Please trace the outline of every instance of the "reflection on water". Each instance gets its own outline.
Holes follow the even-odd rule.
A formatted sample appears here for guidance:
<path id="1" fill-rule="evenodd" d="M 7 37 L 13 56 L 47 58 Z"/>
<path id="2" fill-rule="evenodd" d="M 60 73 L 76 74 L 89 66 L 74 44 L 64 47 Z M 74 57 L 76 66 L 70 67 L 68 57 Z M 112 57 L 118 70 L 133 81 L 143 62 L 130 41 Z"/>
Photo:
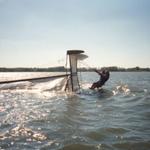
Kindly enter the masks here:
<path id="1" fill-rule="evenodd" d="M 41 83 L 43 82 L 30 83 L 32 82 L 15 83 L 7 85 L 0 85 L 0 149 L 36 149 L 73 150 L 110 150 L 114 149 L 121 150 L 139 150 L 143 149 L 148 150 L 150 147 L 150 128 L 149 124 L 150 116 L 150 77 L 149 73 L 111 73 L 111 78 L 102 90 L 98 91 L 93 91 L 89 90 L 90 84 L 98 78 L 94 73 L 84 73 L 84 82 L 82 85 L 82 91 L 80 94 L 66 93 L 60 91 L 50 90 L 51 81 Z M 18 76 L 22 76 L 21 72 Z M 10 76 L 7 73 L 7 78 Z M 60 83 L 61 81 L 56 80 Z"/>

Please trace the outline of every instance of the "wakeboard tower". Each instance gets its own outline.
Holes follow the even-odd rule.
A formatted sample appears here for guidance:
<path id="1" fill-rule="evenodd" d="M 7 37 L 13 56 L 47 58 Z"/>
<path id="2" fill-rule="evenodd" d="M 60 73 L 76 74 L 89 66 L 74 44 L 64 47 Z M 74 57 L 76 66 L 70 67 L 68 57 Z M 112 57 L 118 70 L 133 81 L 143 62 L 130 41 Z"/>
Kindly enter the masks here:
<path id="1" fill-rule="evenodd" d="M 69 56 L 70 71 L 70 75 L 68 77 L 66 84 L 65 91 L 74 92 L 76 92 L 80 90 L 80 86 L 78 76 L 78 61 L 80 61 L 86 59 L 88 56 L 84 54 L 83 55 L 84 51 L 82 50 L 68 50 L 67 52 L 67 56 Z M 69 59 L 65 60 L 68 61 L 68 60 Z"/>

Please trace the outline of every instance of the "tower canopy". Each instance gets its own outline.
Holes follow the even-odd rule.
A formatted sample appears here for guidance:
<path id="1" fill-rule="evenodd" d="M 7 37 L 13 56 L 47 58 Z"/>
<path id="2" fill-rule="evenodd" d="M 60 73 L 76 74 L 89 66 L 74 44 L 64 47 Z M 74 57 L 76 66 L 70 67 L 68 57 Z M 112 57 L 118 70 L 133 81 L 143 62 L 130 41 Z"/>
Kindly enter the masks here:
<path id="1" fill-rule="evenodd" d="M 68 50 L 67 53 L 68 55 L 73 54 L 80 54 L 85 52 L 82 50 Z"/>

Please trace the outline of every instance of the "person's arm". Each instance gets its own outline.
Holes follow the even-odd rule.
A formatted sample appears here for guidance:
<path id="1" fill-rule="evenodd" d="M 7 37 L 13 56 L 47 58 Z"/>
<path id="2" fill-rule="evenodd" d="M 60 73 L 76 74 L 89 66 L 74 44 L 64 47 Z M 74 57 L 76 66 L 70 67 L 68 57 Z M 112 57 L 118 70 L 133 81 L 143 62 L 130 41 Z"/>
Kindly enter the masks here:
<path id="1" fill-rule="evenodd" d="M 99 71 L 95 69 L 96 70 L 94 71 L 100 75 L 101 75 L 103 74 Z"/>

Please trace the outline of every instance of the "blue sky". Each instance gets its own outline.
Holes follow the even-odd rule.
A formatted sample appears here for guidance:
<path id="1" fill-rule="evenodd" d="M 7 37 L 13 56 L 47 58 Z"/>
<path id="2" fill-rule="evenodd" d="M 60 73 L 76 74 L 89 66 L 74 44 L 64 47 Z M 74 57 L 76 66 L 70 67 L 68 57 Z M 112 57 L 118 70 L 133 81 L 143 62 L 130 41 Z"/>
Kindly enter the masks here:
<path id="1" fill-rule="evenodd" d="M 60 65 L 65 65 L 65 60 L 66 50 L 71 49 L 83 49 L 89 57 L 87 61 L 88 65 L 97 67 L 108 66 L 133 67 L 137 66 L 144 67 L 150 67 L 150 12 L 150 0 L 0 0 L 0 67 L 46 67 Z"/>

